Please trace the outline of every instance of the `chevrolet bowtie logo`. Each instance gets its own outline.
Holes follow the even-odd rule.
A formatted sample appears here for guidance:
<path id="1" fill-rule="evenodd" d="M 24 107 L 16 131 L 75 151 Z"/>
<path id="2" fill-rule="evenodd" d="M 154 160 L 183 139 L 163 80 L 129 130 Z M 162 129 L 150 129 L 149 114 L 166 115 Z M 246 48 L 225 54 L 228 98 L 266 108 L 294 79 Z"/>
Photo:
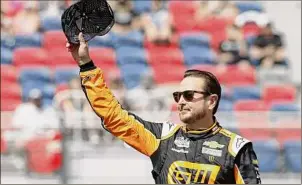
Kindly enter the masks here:
<path id="1" fill-rule="evenodd" d="M 225 145 L 220 144 L 216 141 L 207 141 L 202 144 L 205 146 L 209 146 L 207 147 L 214 149 L 218 149 L 216 148 L 222 149 Z"/>

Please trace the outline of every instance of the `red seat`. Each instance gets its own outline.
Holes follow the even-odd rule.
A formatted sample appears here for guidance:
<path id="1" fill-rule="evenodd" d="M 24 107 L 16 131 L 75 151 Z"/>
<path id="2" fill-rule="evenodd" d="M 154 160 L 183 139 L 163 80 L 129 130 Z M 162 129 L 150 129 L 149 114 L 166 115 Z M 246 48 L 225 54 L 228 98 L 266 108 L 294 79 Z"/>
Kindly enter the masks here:
<path id="1" fill-rule="evenodd" d="M 183 65 L 184 58 L 183 54 L 181 50 L 177 48 L 166 48 L 162 47 L 164 48 L 158 48 L 148 49 L 148 61 L 152 67 L 153 66 L 162 64 L 165 65 L 170 65 L 174 67 L 175 66 Z"/>
<path id="2" fill-rule="evenodd" d="M 1 111 L 12 111 L 22 102 L 21 98 L 22 96 L 21 92 L 21 88 L 19 84 L 17 83 L 11 83 L 7 84 L 1 83 Z"/>
<path id="3" fill-rule="evenodd" d="M 300 128 L 278 128 L 274 129 L 274 134 L 276 139 L 280 144 L 282 147 L 285 142 L 293 140 L 301 141 L 301 126 L 300 124 Z M 286 124 L 285 122 L 284 124 Z"/>
<path id="4" fill-rule="evenodd" d="M 19 70 L 14 67 L 13 65 L 1 64 L 1 83 L 16 83 L 19 77 Z M 5 87 L 4 85 L 3 87 Z"/>
<path id="5" fill-rule="evenodd" d="M 170 1 L 168 7 L 169 11 L 173 18 L 173 22 L 172 23 L 178 33 L 179 32 L 189 31 L 193 30 L 196 24 L 196 20 L 195 22 L 194 18 L 187 18 L 190 17 L 194 17 L 195 13 L 197 9 L 197 3 L 193 1 L 188 0 L 186 1 Z"/>
<path id="6" fill-rule="evenodd" d="M 61 50 L 59 49 L 54 51 L 54 50 L 48 52 L 48 56 L 47 61 L 45 65 L 51 68 L 54 68 L 60 66 L 66 66 L 77 67 L 77 65 L 70 53 L 65 50 L 67 49 Z"/>
<path id="7" fill-rule="evenodd" d="M 155 83 L 158 84 L 177 83 L 179 83 L 183 78 L 184 73 L 186 69 L 183 65 L 175 66 L 174 65 L 172 71 L 171 69 L 171 65 L 154 65 L 153 67 L 154 77 Z"/>
<path id="8" fill-rule="evenodd" d="M 202 64 L 200 65 L 194 65 L 189 68 L 190 69 L 195 69 L 203 71 L 207 71 L 214 74 L 215 75 L 216 75 L 217 67 L 212 65 Z"/>
<path id="9" fill-rule="evenodd" d="M 263 100 L 269 103 L 271 103 L 275 101 L 290 102 L 294 102 L 296 98 L 297 90 L 293 85 L 269 85 L 263 88 Z"/>
<path id="10" fill-rule="evenodd" d="M 116 55 L 114 50 L 110 48 L 91 48 L 90 51 L 90 56 L 93 61 L 94 61 L 95 65 L 101 68 L 107 69 L 109 68 L 113 68 L 117 67 L 116 62 Z"/>
<path id="11" fill-rule="evenodd" d="M 269 128 L 270 123 L 269 120 L 269 110 L 270 106 L 265 102 L 261 100 L 239 100 L 234 103 L 234 104 L 235 118 L 237 122 L 237 125 L 241 128 L 251 128 L 260 129 Z"/>
<path id="12" fill-rule="evenodd" d="M 63 32 L 61 31 L 48 31 L 44 33 L 43 48 L 49 50 L 62 50 L 66 51 L 66 47 L 65 49 L 66 43 L 67 41 L 65 36 Z"/>
<path id="13" fill-rule="evenodd" d="M 48 53 L 42 48 L 30 47 L 32 48 L 18 48 L 14 51 L 13 56 L 13 63 L 16 67 L 33 66 L 33 65 L 38 66 L 43 66 L 46 64 L 48 56 Z"/>
<path id="14" fill-rule="evenodd" d="M 273 137 L 273 133 L 272 129 L 268 128 L 240 128 L 239 131 L 241 136 L 253 141 L 262 140 L 267 140 L 272 138 Z"/>
<path id="15" fill-rule="evenodd" d="M 257 80 L 256 77 L 256 71 L 254 67 L 249 67 L 245 68 L 235 65 L 228 65 L 230 66 L 226 66 L 218 67 L 216 71 L 216 75 L 221 84 L 231 86 L 251 85 L 255 85 Z"/>

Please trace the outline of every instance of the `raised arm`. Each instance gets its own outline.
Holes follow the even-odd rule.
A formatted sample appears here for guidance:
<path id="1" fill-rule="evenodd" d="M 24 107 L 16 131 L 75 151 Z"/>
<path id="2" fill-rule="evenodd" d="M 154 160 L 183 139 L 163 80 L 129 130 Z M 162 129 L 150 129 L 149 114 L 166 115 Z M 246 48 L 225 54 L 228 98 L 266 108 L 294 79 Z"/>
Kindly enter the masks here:
<path id="1" fill-rule="evenodd" d="M 67 47 L 80 67 L 80 74 L 83 90 L 91 106 L 95 112 L 102 120 L 100 123 L 103 124 L 104 128 L 117 137 L 121 139 L 134 148 L 145 155 L 150 156 L 156 151 L 159 145 L 162 129 L 162 123 L 154 123 L 146 121 L 133 114 L 130 113 L 123 109 L 119 103 L 105 83 L 101 69 L 95 66 L 89 56 L 88 45 L 81 33 L 79 36 L 80 42 L 80 46 L 72 46 L 67 43 Z"/>

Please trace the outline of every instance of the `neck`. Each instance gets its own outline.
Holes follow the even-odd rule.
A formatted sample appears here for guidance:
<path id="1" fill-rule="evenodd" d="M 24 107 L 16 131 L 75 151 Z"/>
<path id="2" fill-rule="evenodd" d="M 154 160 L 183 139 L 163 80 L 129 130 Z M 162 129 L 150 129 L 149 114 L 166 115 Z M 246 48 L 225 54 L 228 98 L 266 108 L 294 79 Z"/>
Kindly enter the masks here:
<path id="1" fill-rule="evenodd" d="M 208 115 L 210 116 L 205 116 L 205 117 L 199 120 L 198 120 L 194 123 L 186 125 L 186 127 L 190 130 L 201 130 L 209 128 L 214 124 L 214 120 L 212 115 Z"/>

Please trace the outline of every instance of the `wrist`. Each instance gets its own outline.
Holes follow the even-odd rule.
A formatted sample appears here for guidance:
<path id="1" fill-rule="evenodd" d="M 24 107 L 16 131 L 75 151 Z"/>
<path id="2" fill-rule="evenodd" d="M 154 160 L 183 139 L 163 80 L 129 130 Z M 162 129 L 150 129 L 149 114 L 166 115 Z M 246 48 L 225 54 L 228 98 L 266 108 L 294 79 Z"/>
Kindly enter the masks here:
<path id="1" fill-rule="evenodd" d="M 91 59 L 90 61 L 85 63 L 85 64 L 80 65 L 80 72 L 83 72 L 95 69 L 96 67 Z"/>

